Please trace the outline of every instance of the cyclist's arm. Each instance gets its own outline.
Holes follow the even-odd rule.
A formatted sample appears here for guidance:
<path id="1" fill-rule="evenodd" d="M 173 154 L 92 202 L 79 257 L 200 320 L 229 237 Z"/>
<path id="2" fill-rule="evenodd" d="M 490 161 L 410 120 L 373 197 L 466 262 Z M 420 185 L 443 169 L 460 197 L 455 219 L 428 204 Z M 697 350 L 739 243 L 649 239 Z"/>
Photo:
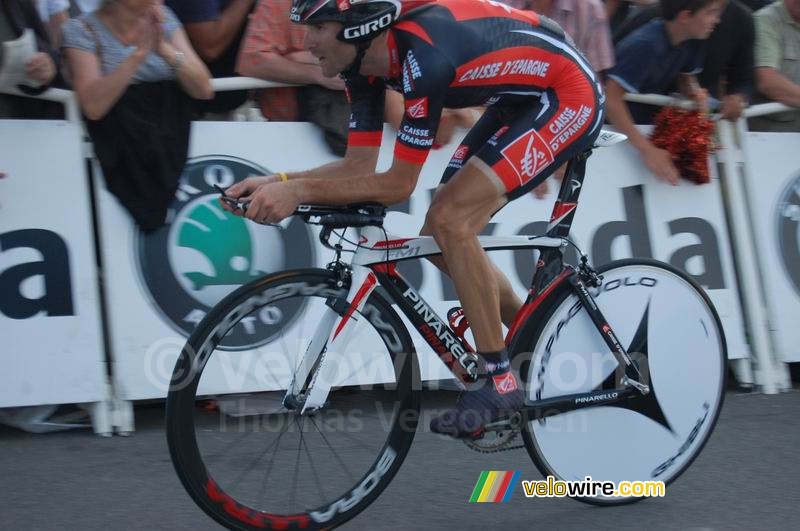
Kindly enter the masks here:
<path id="1" fill-rule="evenodd" d="M 379 151 L 380 147 L 368 146 L 349 146 L 344 158 L 337 160 L 309 170 L 288 173 L 288 177 L 291 181 L 311 179 L 336 179 L 368 174 L 374 173 L 378 158 Z"/>
<path id="2" fill-rule="evenodd" d="M 334 173 L 324 167 L 299 174 L 292 174 L 303 178 L 287 184 L 296 188 L 297 197 L 301 203 L 313 203 L 342 204 L 362 202 L 376 202 L 386 205 L 398 204 L 410 197 L 416 185 L 422 166 L 396 158 L 388 171 L 377 173 L 373 172 L 360 174 L 340 174 L 337 167 L 333 169 Z"/>

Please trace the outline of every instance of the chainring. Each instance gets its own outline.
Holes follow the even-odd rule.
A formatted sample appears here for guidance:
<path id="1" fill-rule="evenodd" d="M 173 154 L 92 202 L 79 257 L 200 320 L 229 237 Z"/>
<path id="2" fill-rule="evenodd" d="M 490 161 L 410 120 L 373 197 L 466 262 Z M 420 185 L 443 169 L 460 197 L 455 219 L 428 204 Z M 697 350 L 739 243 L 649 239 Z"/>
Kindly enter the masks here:
<path id="1" fill-rule="evenodd" d="M 464 439 L 463 442 L 471 449 L 477 452 L 487 454 L 524 448 L 524 445 L 518 445 L 510 446 L 521 430 L 520 426 L 512 429 L 487 432 L 482 438 L 472 440 Z"/>

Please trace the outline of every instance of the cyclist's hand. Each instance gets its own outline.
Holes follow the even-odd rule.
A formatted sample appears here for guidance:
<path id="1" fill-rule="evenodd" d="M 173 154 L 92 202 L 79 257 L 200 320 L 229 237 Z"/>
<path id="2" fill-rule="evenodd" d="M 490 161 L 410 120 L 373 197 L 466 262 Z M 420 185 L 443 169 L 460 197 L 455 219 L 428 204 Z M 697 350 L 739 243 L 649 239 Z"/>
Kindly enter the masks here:
<path id="1" fill-rule="evenodd" d="M 301 200 L 296 192 L 296 188 L 292 182 L 281 183 L 270 183 L 260 186 L 252 193 L 245 217 L 259 223 L 276 223 L 293 214 Z"/>
<path id="2" fill-rule="evenodd" d="M 647 167 L 656 177 L 673 185 L 677 185 L 680 177 L 679 173 L 673 162 L 672 156 L 665 150 L 652 146 L 643 153 L 644 161 Z"/>
<path id="3" fill-rule="evenodd" d="M 269 176 L 253 176 L 233 185 L 225 190 L 226 195 L 241 202 L 249 202 L 253 193 L 261 186 L 274 182 L 278 182 L 280 178 L 274 174 Z M 220 200 L 220 204 L 224 210 L 239 215 L 243 215 L 243 211 L 232 207 L 224 201 Z"/>
<path id="4" fill-rule="evenodd" d="M 276 175 L 269 175 L 267 176 L 253 176 L 233 185 L 226 190 L 227 195 L 236 199 L 245 200 L 251 196 L 255 190 L 264 185 L 280 181 L 280 178 Z"/>

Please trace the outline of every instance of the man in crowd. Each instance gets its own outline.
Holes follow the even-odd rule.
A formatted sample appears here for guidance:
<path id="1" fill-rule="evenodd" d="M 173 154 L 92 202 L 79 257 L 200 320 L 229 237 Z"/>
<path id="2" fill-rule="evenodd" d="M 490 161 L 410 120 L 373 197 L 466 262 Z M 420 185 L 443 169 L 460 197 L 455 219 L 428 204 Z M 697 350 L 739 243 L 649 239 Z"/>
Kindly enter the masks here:
<path id="1" fill-rule="evenodd" d="M 756 27 L 756 41 L 755 56 L 757 90 L 767 99 L 800 108 L 800 0 L 779 0 L 755 13 Z M 800 109 L 751 119 L 750 130 L 787 131 L 800 132 Z"/>
<path id="2" fill-rule="evenodd" d="M 720 21 L 706 42 L 705 59 L 702 72 L 698 76 L 699 84 L 708 91 L 712 99 L 719 101 L 720 111 L 723 118 L 730 120 L 738 119 L 750 100 L 754 90 L 754 73 L 753 52 L 755 41 L 755 34 L 752 10 L 762 8 L 766 0 L 728 0 L 721 16 Z M 656 4 L 640 8 L 613 37 L 618 41 L 659 15 L 660 6 Z"/>
<path id="3" fill-rule="evenodd" d="M 627 135 L 631 143 L 639 152 L 647 168 L 659 178 L 672 184 L 678 184 L 679 174 L 668 151 L 655 147 L 636 127 L 635 123 L 650 123 L 655 108 L 651 106 L 629 105 L 623 100 L 625 93 L 651 93 L 664 94 L 676 80 L 682 93 L 695 100 L 702 110 L 707 110 L 707 92 L 700 88 L 695 75 L 701 71 L 704 59 L 702 41 L 708 38 L 719 20 L 724 0 L 661 0 L 662 16 L 637 29 L 620 42 L 617 48 L 617 64 L 608 72 L 606 82 L 607 112 L 610 122 L 621 132 Z"/>
<path id="4" fill-rule="evenodd" d="M 255 4 L 255 0 L 166 0 L 165 4 L 173 10 L 183 25 L 194 48 L 206 64 L 214 78 L 236 77 L 236 63 L 240 46 L 246 27 L 248 16 Z M 197 108 L 200 112 L 225 114 L 236 109 L 246 101 L 248 95 L 247 91 L 220 92 L 210 101 L 199 102 Z"/>

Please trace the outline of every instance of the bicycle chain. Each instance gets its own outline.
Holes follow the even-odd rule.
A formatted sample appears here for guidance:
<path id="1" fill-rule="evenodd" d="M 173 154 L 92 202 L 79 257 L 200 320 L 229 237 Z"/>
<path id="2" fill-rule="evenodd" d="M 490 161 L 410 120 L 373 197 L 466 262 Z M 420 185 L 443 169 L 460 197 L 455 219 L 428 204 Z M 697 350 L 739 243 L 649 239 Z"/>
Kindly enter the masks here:
<path id="1" fill-rule="evenodd" d="M 512 432 L 511 436 L 501 443 L 498 444 L 493 442 L 483 445 L 479 443 L 484 439 L 470 440 L 465 440 L 463 441 L 466 446 L 472 450 L 484 454 L 489 454 L 515 450 L 524 448 L 524 445 L 507 446 L 519 435 L 521 428 L 516 428 L 512 430 L 503 430 Z"/>

